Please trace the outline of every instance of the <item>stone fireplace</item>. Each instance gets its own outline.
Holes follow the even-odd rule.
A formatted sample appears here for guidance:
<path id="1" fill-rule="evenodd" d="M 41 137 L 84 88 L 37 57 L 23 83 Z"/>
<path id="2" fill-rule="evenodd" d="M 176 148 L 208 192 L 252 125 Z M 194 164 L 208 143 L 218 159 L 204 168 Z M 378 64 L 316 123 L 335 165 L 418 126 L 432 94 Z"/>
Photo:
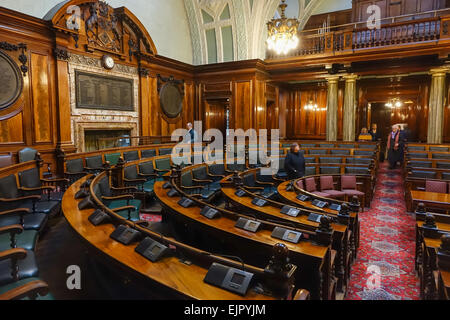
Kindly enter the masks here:
<path id="1" fill-rule="evenodd" d="M 107 70 L 102 67 L 101 60 L 80 55 L 75 54 L 71 54 L 68 65 L 69 71 L 70 96 L 71 110 L 71 128 L 72 140 L 78 152 L 87 152 L 85 137 L 88 130 L 117 132 L 120 136 L 125 130 L 131 136 L 139 136 L 139 115 L 138 111 L 139 91 L 139 80 L 137 68 L 118 64 L 111 70 Z M 129 111 L 77 108 L 76 85 L 75 72 L 80 71 L 106 76 L 133 79 L 133 96 L 134 111 Z M 90 145 L 88 149 L 92 149 Z"/>

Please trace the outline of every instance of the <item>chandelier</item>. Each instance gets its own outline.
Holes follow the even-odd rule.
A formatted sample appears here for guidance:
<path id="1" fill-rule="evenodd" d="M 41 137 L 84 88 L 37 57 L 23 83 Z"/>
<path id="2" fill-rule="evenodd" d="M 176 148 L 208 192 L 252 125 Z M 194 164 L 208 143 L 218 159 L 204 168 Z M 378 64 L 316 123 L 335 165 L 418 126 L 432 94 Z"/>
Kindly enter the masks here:
<path id="1" fill-rule="evenodd" d="M 319 108 L 316 102 L 315 104 L 311 99 L 309 102 L 309 103 L 304 106 L 304 110 L 311 111 L 316 111 L 314 112 L 321 111 L 325 111 L 328 109 L 326 108 Z"/>
<path id="2" fill-rule="evenodd" d="M 281 13 L 281 18 L 277 19 L 273 19 L 267 23 L 268 29 L 268 37 L 267 42 L 269 50 L 274 50 L 279 56 L 281 53 L 286 54 L 291 50 L 296 48 L 299 43 L 299 39 L 297 35 L 298 32 L 299 22 L 297 19 L 290 19 L 286 18 L 285 12 L 287 5 L 284 0 L 282 0 L 279 6 Z"/>
<path id="3" fill-rule="evenodd" d="M 392 109 L 397 108 L 401 108 L 403 105 L 402 101 L 400 99 L 396 98 L 394 99 L 393 99 L 389 101 L 385 104 L 385 106 Z"/>

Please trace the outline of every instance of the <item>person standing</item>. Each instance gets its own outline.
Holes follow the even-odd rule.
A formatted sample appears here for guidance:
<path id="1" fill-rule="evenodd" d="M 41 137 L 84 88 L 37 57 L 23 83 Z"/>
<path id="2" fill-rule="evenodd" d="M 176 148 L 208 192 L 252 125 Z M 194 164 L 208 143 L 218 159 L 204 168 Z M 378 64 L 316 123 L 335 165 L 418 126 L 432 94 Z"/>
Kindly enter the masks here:
<path id="1" fill-rule="evenodd" d="M 185 141 L 190 144 L 194 144 L 197 140 L 197 134 L 193 127 L 192 123 L 188 123 L 187 126 L 188 133 L 187 133 L 185 137 Z"/>
<path id="2" fill-rule="evenodd" d="M 302 178 L 305 174 L 306 168 L 305 164 L 305 160 L 303 154 L 300 150 L 298 143 L 293 143 L 291 146 L 290 151 L 287 155 L 285 161 L 285 170 L 288 175 L 290 181 L 291 180 Z"/>
<path id="3" fill-rule="evenodd" d="M 387 143 L 388 157 L 389 165 L 389 169 L 395 169 L 397 164 L 397 162 L 401 161 L 401 154 L 403 147 L 403 142 L 399 127 L 398 125 L 394 125 L 393 127 L 392 125 L 392 132 L 389 134 Z"/>
<path id="4" fill-rule="evenodd" d="M 381 136 L 379 131 L 377 129 L 377 124 L 372 124 L 372 129 L 368 132 L 370 133 L 372 137 L 372 141 L 375 142 L 381 140 Z"/>

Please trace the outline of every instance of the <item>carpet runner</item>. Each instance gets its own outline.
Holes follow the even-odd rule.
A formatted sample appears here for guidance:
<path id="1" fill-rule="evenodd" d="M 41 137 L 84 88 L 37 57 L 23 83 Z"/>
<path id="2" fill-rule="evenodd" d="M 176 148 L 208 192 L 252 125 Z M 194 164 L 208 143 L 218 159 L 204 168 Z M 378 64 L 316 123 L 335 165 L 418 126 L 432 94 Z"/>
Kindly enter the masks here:
<path id="1" fill-rule="evenodd" d="M 396 170 L 389 170 L 386 164 L 380 164 L 375 195 L 370 210 L 360 214 L 360 245 L 357 258 L 352 268 L 346 300 L 419 300 L 419 280 L 414 269 L 415 253 L 415 218 L 406 212 L 404 196 L 403 180 L 400 169 Z"/>

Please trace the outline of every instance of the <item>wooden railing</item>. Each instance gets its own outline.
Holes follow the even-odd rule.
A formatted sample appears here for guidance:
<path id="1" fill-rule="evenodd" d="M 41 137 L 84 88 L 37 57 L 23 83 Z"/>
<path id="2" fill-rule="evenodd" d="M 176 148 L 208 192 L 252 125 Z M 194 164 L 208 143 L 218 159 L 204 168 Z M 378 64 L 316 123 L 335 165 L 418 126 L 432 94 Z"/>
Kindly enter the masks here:
<path id="1" fill-rule="evenodd" d="M 121 147 L 149 145 L 153 144 L 157 144 L 174 143 L 171 140 L 171 136 L 132 136 L 130 137 L 124 136 L 120 137 L 98 138 L 96 142 L 96 149 L 99 150 L 110 148 L 114 148 Z"/>
<path id="2" fill-rule="evenodd" d="M 298 49 L 291 51 L 287 56 L 278 56 L 272 51 L 267 51 L 266 58 L 273 59 L 300 56 L 305 56 L 322 54 L 329 55 L 359 52 L 363 50 L 372 49 L 389 46 L 396 46 L 406 44 L 415 44 L 433 41 L 450 40 L 450 9 L 429 12 L 418 15 L 409 15 L 384 19 L 380 21 L 380 28 L 376 29 L 369 29 L 366 22 L 362 22 L 331 27 L 328 33 L 319 33 L 320 29 L 308 30 L 299 32 L 300 43 Z"/>

